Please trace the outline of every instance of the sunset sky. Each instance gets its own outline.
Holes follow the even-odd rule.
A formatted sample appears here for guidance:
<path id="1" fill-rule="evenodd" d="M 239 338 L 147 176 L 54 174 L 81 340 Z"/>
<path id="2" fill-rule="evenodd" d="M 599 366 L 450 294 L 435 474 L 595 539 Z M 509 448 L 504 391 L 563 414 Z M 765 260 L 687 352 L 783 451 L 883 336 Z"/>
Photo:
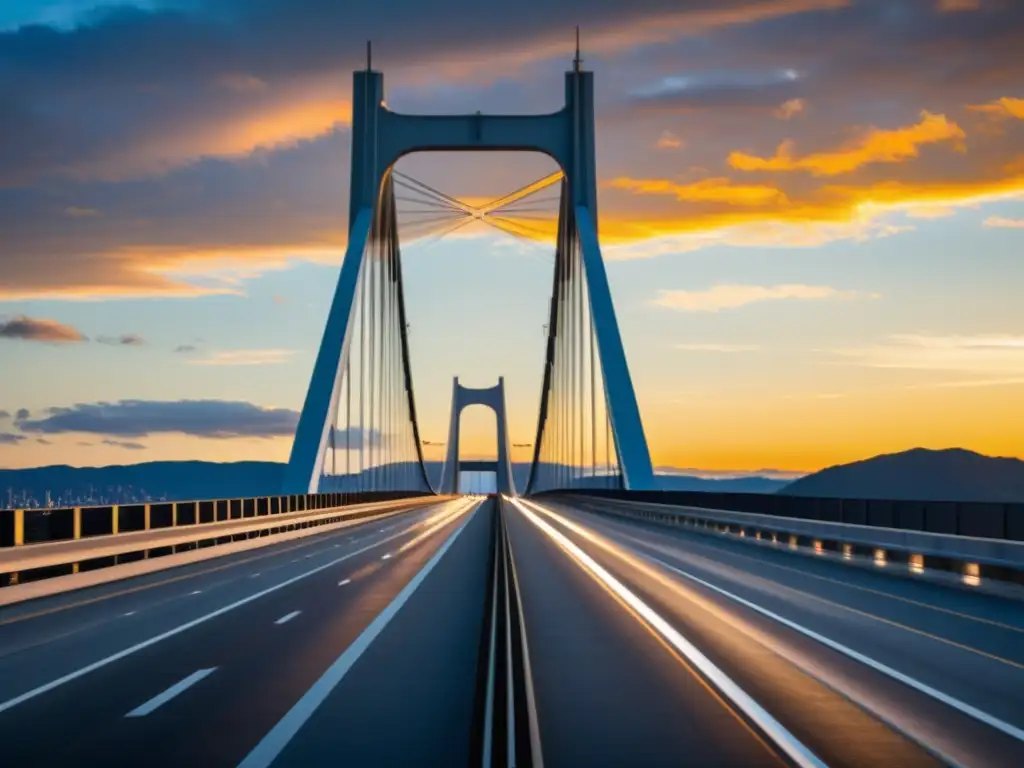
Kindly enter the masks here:
<path id="1" fill-rule="evenodd" d="M 405 112 L 542 112 L 560 108 L 576 23 L 582 26 L 585 67 L 596 73 L 600 231 L 616 307 L 655 465 L 709 471 L 802 471 L 912 447 L 958 447 L 1024 459 L 1024 2 L 999 0 L 522 0 L 510 6 L 449 0 L 141 0 L 7 0 L 0 4 L 0 466 L 96 465 L 165 459 L 286 459 L 346 243 L 351 71 L 364 65 L 366 38 L 374 41 L 374 67 L 384 72 L 389 108 Z M 406 239 L 403 248 L 413 371 L 424 439 L 445 440 L 452 375 L 475 387 L 506 377 L 513 442 L 534 439 L 553 256 L 550 243 L 517 241 L 484 229 L 430 245 Z M 556 170 L 545 156 L 413 155 L 398 169 L 464 200 L 497 197 Z M 470 411 L 463 422 L 466 455 L 493 455 L 494 417 Z"/>

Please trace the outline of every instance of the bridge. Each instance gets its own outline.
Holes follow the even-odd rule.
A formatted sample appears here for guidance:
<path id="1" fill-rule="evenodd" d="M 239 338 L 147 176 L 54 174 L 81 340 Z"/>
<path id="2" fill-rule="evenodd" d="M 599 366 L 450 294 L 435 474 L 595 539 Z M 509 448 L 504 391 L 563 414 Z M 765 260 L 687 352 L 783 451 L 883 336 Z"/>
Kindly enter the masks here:
<path id="1" fill-rule="evenodd" d="M 0 759 L 11 766 L 587 766 L 1024 766 L 1024 510 L 1018 505 L 879 501 L 659 491 L 605 272 L 598 229 L 593 78 L 578 57 L 565 79 L 565 107 L 548 115 L 404 115 L 386 107 L 383 75 L 369 68 L 354 74 L 349 240 L 279 496 L 0 512 Z M 503 378 L 490 388 L 470 389 L 454 378 L 444 466 L 438 475 L 425 463 L 410 362 L 399 233 L 403 202 L 433 206 L 445 230 L 471 220 L 524 232 L 518 200 L 558 185 L 556 248 L 538 413 L 528 476 L 514 477 Z M 440 150 L 545 152 L 560 172 L 486 207 L 471 207 L 403 177 L 393 166 L 408 153 Z M 468 405 L 485 405 L 497 414 L 496 461 L 466 461 L 460 453 L 461 413 Z M 497 494 L 460 494 L 460 472 L 494 472 Z"/>

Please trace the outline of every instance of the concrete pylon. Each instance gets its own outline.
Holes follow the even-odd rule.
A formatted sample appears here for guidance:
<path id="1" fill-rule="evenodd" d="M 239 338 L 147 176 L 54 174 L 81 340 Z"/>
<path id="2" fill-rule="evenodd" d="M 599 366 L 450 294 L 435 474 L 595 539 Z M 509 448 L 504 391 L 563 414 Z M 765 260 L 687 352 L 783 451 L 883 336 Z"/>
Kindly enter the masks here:
<path id="1" fill-rule="evenodd" d="M 493 410 L 496 416 L 497 434 L 496 488 L 499 493 L 510 495 L 516 494 L 512 471 L 511 456 L 506 417 L 506 406 L 503 377 L 499 377 L 498 383 L 495 387 L 481 389 L 465 387 L 460 384 L 457 376 L 453 382 L 451 415 L 445 463 L 443 467 L 439 494 L 454 494 L 458 492 L 459 482 L 459 450 L 461 413 L 467 407 L 473 405 L 482 405 Z"/>

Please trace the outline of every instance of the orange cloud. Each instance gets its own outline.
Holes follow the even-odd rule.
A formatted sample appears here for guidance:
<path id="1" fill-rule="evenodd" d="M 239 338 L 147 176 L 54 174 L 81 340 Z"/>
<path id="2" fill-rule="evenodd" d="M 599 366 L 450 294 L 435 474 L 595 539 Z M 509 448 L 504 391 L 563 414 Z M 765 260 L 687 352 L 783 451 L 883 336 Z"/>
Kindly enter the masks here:
<path id="1" fill-rule="evenodd" d="M 351 123 L 351 102 L 316 87 L 306 91 L 278 96 L 271 92 L 266 100 L 258 93 L 240 92 L 241 96 L 261 97 L 260 103 L 240 108 L 236 115 L 213 114 L 182 131 L 180 124 L 170 125 L 167 131 L 113 150 L 101 157 L 64 169 L 75 178 L 120 181 L 147 175 L 164 173 L 206 157 L 241 158 L 258 151 L 282 149 L 316 138 Z M 240 83 L 231 87 L 238 92 Z M 261 90 L 249 85 L 249 91 Z"/>
<path id="2" fill-rule="evenodd" d="M 720 203 L 732 206 L 761 206 L 788 202 L 785 193 L 775 187 L 763 185 L 736 185 L 726 178 L 710 178 L 683 185 L 668 180 L 656 179 L 636 179 L 621 177 L 605 183 L 608 187 L 632 192 L 641 195 L 671 195 L 681 202 L 702 203 Z"/>
<path id="3" fill-rule="evenodd" d="M 969 105 L 968 110 L 986 114 L 996 118 L 1014 118 L 1024 120 L 1024 99 L 1009 97 L 1003 97 L 987 104 L 975 105 Z"/>
<path id="4" fill-rule="evenodd" d="M 949 142 L 961 147 L 966 134 L 959 126 L 942 115 L 937 115 L 924 111 L 919 122 L 913 125 L 890 130 L 872 128 L 856 141 L 837 151 L 814 153 L 801 157 L 795 156 L 793 142 L 787 141 L 781 144 L 773 157 L 763 158 L 737 151 L 730 154 L 728 161 L 733 168 L 744 171 L 806 171 L 816 176 L 831 176 L 849 173 L 865 165 L 876 163 L 898 163 L 917 157 L 921 146 Z"/>

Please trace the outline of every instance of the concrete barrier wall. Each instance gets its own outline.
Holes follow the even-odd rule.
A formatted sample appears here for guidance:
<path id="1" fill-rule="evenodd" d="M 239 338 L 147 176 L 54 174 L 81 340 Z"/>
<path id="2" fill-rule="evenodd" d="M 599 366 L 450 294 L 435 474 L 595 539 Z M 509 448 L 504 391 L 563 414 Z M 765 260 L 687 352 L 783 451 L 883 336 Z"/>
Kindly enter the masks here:
<path id="1" fill-rule="evenodd" d="M 283 496 L 242 498 L 50 509 L 0 509 L 0 548 L 69 540 L 89 537 L 150 530 L 221 521 L 335 508 L 356 504 L 420 497 L 431 494 L 418 491 L 371 491 L 359 493 L 331 493 Z"/>
<path id="2" fill-rule="evenodd" d="M 798 519 L 823 521 L 979 538 L 1024 541 L 1024 503 L 941 502 L 923 501 L 846 499 L 786 496 L 774 494 L 732 493 L 712 493 L 681 491 L 633 491 L 609 489 L 572 490 L 573 495 L 748 513 Z M 542 495 L 557 495 L 557 491 Z"/>

